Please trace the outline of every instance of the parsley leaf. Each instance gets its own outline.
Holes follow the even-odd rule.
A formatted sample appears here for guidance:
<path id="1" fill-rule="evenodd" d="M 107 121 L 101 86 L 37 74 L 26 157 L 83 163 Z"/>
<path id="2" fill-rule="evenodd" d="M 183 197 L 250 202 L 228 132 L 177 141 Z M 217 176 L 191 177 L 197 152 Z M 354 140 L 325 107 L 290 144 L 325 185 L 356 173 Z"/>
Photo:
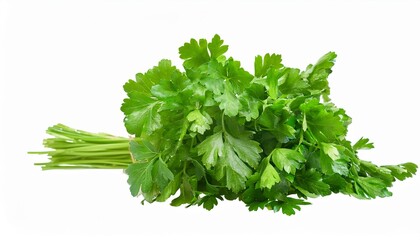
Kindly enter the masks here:
<path id="1" fill-rule="evenodd" d="M 260 186 L 262 188 L 270 188 L 277 183 L 280 182 L 280 177 L 276 169 L 269 163 L 267 163 L 267 164 L 261 175 Z"/>
<path id="2" fill-rule="evenodd" d="M 297 169 L 298 169 L 302 166 L 301 163 L 305 162 L 305 159 L 303 155 L 297 151 L 285 148 L 276 148 L 271 154 L 271 159 L 278 169 L 283 170 L 288 173 L 295 174 Z"/>

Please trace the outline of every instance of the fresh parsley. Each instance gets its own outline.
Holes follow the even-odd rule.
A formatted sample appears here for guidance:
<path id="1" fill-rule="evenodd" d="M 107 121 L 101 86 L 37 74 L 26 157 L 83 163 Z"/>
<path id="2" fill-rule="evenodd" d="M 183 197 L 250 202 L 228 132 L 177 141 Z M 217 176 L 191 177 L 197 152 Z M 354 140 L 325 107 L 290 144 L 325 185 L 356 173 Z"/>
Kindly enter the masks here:
<path id="1" fill-rule="evenodd" d="M 198 205 L 210 210 L 222 200 L 239 200 L 245 203 L 249 210 L 268 209 L 290 215 L 308 203 L 308 198 L 340 193 L 363 199 L 392 196 L 389 189 L 394 181 L 413 177 L 418 167 L 413 163 L 379 166 L 358 157 L 359 150 L 373 148 L 373 144 L 365 137 L 353 144 L 345 138 L 351 119 L 342 108 L 335 106 L 329 98 L 330 88 L 327 80 L 334 65 L 336 54 L 330 51 L 304 70 L 284 66 L 280 54 L 268 54 L 255 57 L 254 69 L 252 73 L 242 68 L 240 62 L 225 55 L 229 46 L 216 34 L 209 43 L 206 39 L 192 40 L 179 48 L 180 58 L 184 61 L 182 70 L 177 69 L 169 60 L 163 60 L 145 73 L 137 73 L 135 80 L 130 80 L 123 86 L 127 96 L 121 107 L 127 132 L 133 136 L 129 139 L 103 134 L 97 134 L 73 129 L 60 124 L 51 127 L 46 131 L 54 137 L 44 140 L 44 145 L 53 150 L 39 153 L 50 155 L 50 162 L 37 164 L 46 169 L 86 168 L 112 168 L 123 169 L 128 176 L 131 194 L 136 197 L 141 196 L 146 202 L 165 201 L 171 198 L 171 206 Z"/>

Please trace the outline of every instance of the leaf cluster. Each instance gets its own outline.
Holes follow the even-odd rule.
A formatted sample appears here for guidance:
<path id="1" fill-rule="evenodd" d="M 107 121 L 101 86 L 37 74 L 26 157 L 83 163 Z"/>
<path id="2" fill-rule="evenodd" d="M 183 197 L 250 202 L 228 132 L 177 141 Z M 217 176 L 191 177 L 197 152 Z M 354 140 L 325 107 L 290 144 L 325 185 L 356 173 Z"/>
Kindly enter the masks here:
<path id="1" fill-rule="evenodd" d="M 335 106 L 329 98 L 330 90 L 328 80 L 337 55 L 331 51 L 303 70 L 284 66 L 280 54 L 267 54 L 255 57 L 253 74 L 242 68 L 240 62 L 225 55 L 229 46 L 216 34 L 209 43 L 206 39 L 192 40 L 179 48 L 180 57 L 183 61 L 183 72 L 173 66 L 170 60 L 163 60 L 147 72 L 137 74 L 135 80 L 129 80 L 124 86 L 127 96 L 121 108 L 125 115 L 124 121 L 127 131 L 136 137 L 130 142 L 130 151 L 134 162 L 126 170 L 132 196 L 142 196 L 146 202 L 165 201 L 172 197 L 170 205 L 198 205 L 210 210 L 222 200 L 239 200 L 245 203 L 249 210 L 268 209 L 291 215 L 303 205 L 308 205 L 307 198 L 340 193 L 364 199 L 392 196 L 389 188 L 395 180 L 402 180 L 415 174 L 417 166 L 411 162 L 392 166 L 379 166 L 358 157 L 358 150 L 374 148 L 366 137 L 353 144 L 345 138 L 351 119 L 342 108 Z"/>

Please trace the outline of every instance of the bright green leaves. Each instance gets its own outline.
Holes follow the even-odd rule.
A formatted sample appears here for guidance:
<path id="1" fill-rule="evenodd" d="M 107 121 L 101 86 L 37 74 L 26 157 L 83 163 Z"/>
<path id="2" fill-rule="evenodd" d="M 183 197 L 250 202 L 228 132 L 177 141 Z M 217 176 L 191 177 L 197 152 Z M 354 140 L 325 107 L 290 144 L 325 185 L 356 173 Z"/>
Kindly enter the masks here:
<path id="1" fill-rule="evenodd" d="M 370 162 L 360 160 L 360 166 L 362 171 L 367 175 L 378 178 L 379 178 L 389 185 L 391 187 L 391 183 L 397 179 L 401 181 L 411 177 L 416 173 L 417 169 L 417 165 L 410 163 L 405 163 L 397 165 L 392 165 L 378 166 Z"/>
<path id="2" fill-rule="evenodd" d="M 161 60 L 158 65 L 145 73 L 146 74 L 136 74 L 136 81 L 130 80 L 124 85 L 124 90 L 127 92 L 128 98 L 124 99 L 121 109 L 125 115 L 124 123 L 128 132 L 137 136 L 139 136 L 144 132 L 147 134 L 151 134 L 162 126 L 160 111 L 169 108 L 173 109 L 182 105 L 183 103 L 178 95 L 185 83 L 185 77 L 173 66 L 169 60 Z"/>
<path id="3" fill-rule="evenodd" d="M 257 100 L 246 92 L 246 89 L 250 87 L 250 83 L 253 77 L 241 67 L 239 62 L 230 58 L 223 63 L 212 61 L 207 65 L 208 74 L 200 80 L 210 91 L 213 95 L 216 102 L 219 103 L 219 108 L 224 111 L 224 114 L 230 117 L 237 116 L 239 112 L 246 117 L 248 122 L 249 121 L 258 117 L 258 105 Z"/>
<path id="4" fill-rule="evenodd" d="M 247 179 L 252 173 L 252 168 L 257 168 L 260 158 L 260 154 L 262 151 L 257 142 L 244 138 L 236 138 L 226 132 L 217 132 L 209 137 L 197 146 L 198 154 L 199 156 L 203 155 L 202 160 L 203 163 L 209 171 L 215 166 L 215 175 L 216 179 L 221 180 L 225 178 L 227 188 L 235 192 L 237 192 L 245 188 L 245 183 Z"/>
<path id="5" fill-rule="evenodd" d="M 237 155 L 246 163 L 253 168 L 257 168 L 260 158 L 260 152 L 261 154 L 262 150 L 260 147 L 258 142 L 248 139 L 245 137 L 236 138 L 231 135 L 226 133 L 225 136 L 226 143 L 230 145 L 234 150 Z"/>
<path id="6" fill-rule="evenodd" d="M 184 65 L 185 68 L 191 68 L 198 67 L 203 64 L 209 62 L 211 58 L 215 59 L 221 56 L 228 50 L 228 46 L 223 44 L 223 40 L 220 39 L 219 35 L 215 35 L 209 44 L 206 39 L 201 39 L 198 41 L 192 38 L 189 43 L 185 43 L 182 47 L 179 48 L 180 58 L 185 60 Z"/>
<path id="7" fill-rule="evenodd" d="M 304 90 L 310 86 L 305 79 L 301 78 L 299 69 L 291 68 L 285 68 L 282 72 L 281 76 L 278 81 L 278 84 L 280 93 L 285 94 L 298 94 L 304 92 Z"/>
<path id="8" fill-rule="evenodd" d="M 304 124 L 308 129 L 311 135 L 321 142 L 334 142 L 339 138 L 345 136 L 347 131 L 345 123 L 342 122 L 342 112 L 334 112 L 328 108 L 324 104 L 320 103 L 318 99 L 313 99 L 306 102 L 301 105 L 300 108 L 305 116 L 305 120 Z"/>
<path id="9" fill-rule="evenodd" d="M 392 193 L 388 191 L 387 186 L 382 180 L 377 178 L 371 177 L 359 177 L 356 179 L 355 190 L 358 196 L 366 198 L 387 197 L 392 196 Z"/>
<path id="10" fill-rule="evenodd" d="M 129 145 L 131 154 L 135 160 L 143 162 L 152 159 L 156 158 L 158 154 L 157 151 L 151 143 L 147 141 L 143 140 L 144 141 L 130 141 Z"/>
<path id="11" fill-rule="evenodd" d="M 334 52 L 329 52 L 319 59 L 315 65 L 309 65 L 306 70 L 306 71 L 302 73 L 302 77 L 308 80 L 312 92 L 316 94 L 321 93 L 324 100 L 329 101 L 329 96 L 330 90 L 327 78 L 332 71 L 332 67 L 334 66 L 335 60 L 337 56 Z"/>
<path id="12" fill-rule="evenodd" d="M 256 99 L 252 96 L 246 93 L 246 89 L 249 88 L 253 76 L 242 68 L 239 61 L 235 61 L 233 58 L 225 59 L 223 54 L 227 51 L 228 46 L 223 44 L 223 42 L 218 35 L 215 35 L 210 43 L 207 44 L 207 40 L 203 39 L 198 40 L 192 39 L 189 43 L 185 43 L 179 50 L 181 59 L 184 59 L 184 66 L 191 80 L 197 80 L 208 90 L 203 95 L 207 97 L 206 102 L 200 104 L 209 105 L 217 104 L 224 114 L 230 117 L 239 115 L 245 117 L 247 121 L 257 118 L 259 114 L 259 105 Z"/>
<path id="13" fill-rule="evenodd" d="M 236 193 L 245 188 L 245 183 L 247 179 L 252 173 L 251 168 L 244 163 L 238 156 L 231 145 L 225 143 L 223 150 L 223 154 L 216 165 L 216 173 L 215 177 L 219 180 L 221 180 L 225 177 L 226 184 L 227 188 L 231 190 Z"/>
<path id="14" fill-rule="evenodd" d="M 209 50 L 211 58 L 213 58 L 215 59 L 223 55 L 228 50 L 228 46 L 223 44 L 224 41 L 220 39 L 220 36 L 216 34 L 208 45 Z"/>
<path id="15" fill-rule="evenodd" d="M 225 139 L 222 157 L 218 165 L 216 165 L 216 178 L 221 179 L 226 174 L 226 181 L 228 189 L 231 189 L 234 193 L 245 188 L 245 182 L 252 173 L 252 167 L 256 167 L 260 159 L 260 154 L 261 150 L 256 142 L 248 139 L 243 139 L 235 138 L 229 135 L 230 134 L 225 134 Z"/>
<path id="16" fill-rule="evenodd" d="M 363 138 L 364 137 L 360 138 L 353 146 L 353 149 L 356 151 L 364 149 L 370 149 L 374 148 L 374 147 L 373 143 L 369 142 L 369 139 L 367 138 Z"/>
<path id="17" fill-rule="evenodd" d="M 390 170 L 392 175 L 397 179 L 401 181 L 411 177 L 417 172 L 417 168 L 418 168 L 416 164 L 412 163 L 408 162 L 410 163 L 405 163 L 397 165 L 392 165 L 382 166 Z"/>
<path id="18" fill-rule="evenodd" d="M 198 154 L 198 156 L 203 155 L 202 159 L 202 163 L 206 166 L 207 170 L 216 165 L 216 164 L 221 156 L 222 157 L 224 145 L 222 134 L 222 132 L 219 132 L 215 134 L 208 137 L 202 142 L 197 146 Z"/>
<path id="19" fill-rule="evenodd" d="M 192 39 L 189 43 L 185 43 L 182 47 L 179 48 L 180 58 L 185 60 L 184 63 L 184 67 L 186 68 L 190 68 L 197 67 L 209 61 L 210 59 L 207 46 L 207 40 L 203 39 L 198 40 Z"/>
<path id="20" fill-rule="evenodd" d="M 340 157 L 340 153 L 338 149 L 339 148 L 341 148 L 341 146 L 336 146 L 335 144 L 325 143 L 321 143 L 321 148 L 324 154 L 325 153 L 330 158 L 333 160 L 338 160 Z"/>
<path id="21" fill-rule="evenodd" d="M 259 55 L 255 57 L 254 67 L 255 77 L 262 77 L 266 76 L 269 70 L 272 69 L 278 69 L 282 67 L 283 65 L 281 64 L 282 58 L 281 60 L 281 55 L 275 54 L 271 54 L 271 55 L 267 53 L 264 57 L 263 59 L 263 57 Z"/>
<path id="22" fill-rule="evenodd" d="M 208 113 L 204 111 L 202 112 L 201 112 L 197 109 L 188 114 L 187 116 L 187 120 L 192 123 L 190 129 L 193 132 L 197 132 L 201 134 L 203 134 L 205 131 L 210 129 L 210 125 L 213 123 L 212 119 Z"/>
<path id="23" fill-rule="evenodd" d="M 360 161 L 361 165 L 362 173 L 367 176 L 356 178 L 355 191 L 358 197 L 367 198 L 385 197 L 392 196 L 392 194 L 387 188 L 391 186 L 395 179 L 402 180 L 411 177 L 416 173 L 417 169 L 417 165 L 410 163 L 405 163 L 397 165 L 379 166 L 366 161 Z"/>
<path id="24" fill-rule="evenodd" d="M 323 173 L 328 174 L 337 173 L 341 175 L 347 176 L 349 174 L 348 157 L 345 153 L 346 150 L 345 147 L 336 144 L 326 143 L 320 143 L 321 152 L 320 157 L 320 165 Z"/>
<path id="25" fill-rule="evenodd" d="M 137 162 L 132 164 L 125 170 L 128 175 L 128 182 L 130 185 L 130 191 L 133 196 L 137 196 L 141 193 L 145 194 L 149 194 L 158 191 L 163 191 L 164 189 L 174 177 L 173 173 L 169 170 L 166 164 L 160 159 L 155 159 L 148 162 Z"/>
<path id="26" fill-rule="evenodd" d="M 303 155 L 295 150 L 283 148 L 276 148 L 271 154 L 271 159 L 278 169 L 283 170 L 288 173 L 295 174 L 297 169 L 299 169 L 302 165 L 301 163 L 305 162 L 305 159 Z"/>
<path id="27" fill-rule="evenodd" d="M 241 107 L 239 109 L 239 116 L 244 117 L 247 122 L 249 122 L 253 120 L 253 119 L 257 119 L 260 115 L 259 110 L 262 104 L 259 100 L 253 97 L 249 94 L 246 92 L 242 93 L 244 94 L 239 95 L 239 99 Z"/>
<path id="28" fill-rule="evenodd" d="M 124 120 L 126 128 L 129 134 L 134 134 L 140 136 L 144 130 L 149 134 L 161 127 L 161 119 L 158 110 L 160 106 L 158 102 L 153 102 L 152 100 L 147 103 L 148 99 L 143 96 L 134 93 L 129 95 L 133 100 L 126 101 L 122 109 L 127 114 Z M 127 109 L 130 108 L 130 110 Z"/>
<path id="29" fill-rule="evenodd" d="M 162 190 L 174 179 L 174 175 L 173 174 L 169 169 L 166 164 L 166 163 L 163 162 L 162 159 L 157 159 L 159 160 L 156 160 L 153 166 L 152 173 L 153 179 L 155 179 L 155 182 L 157 186 L 158 186 L 160 191 L 164 191 Z"/>
<path id="30" fill-rule="evenodd" d="M 130 151 L 135 162 L 126 169 L 126 173 L 128 174 L 128 182 L 130 186 L 130 191 L 133 196 L 138 196 L 141 192 L 148 201 L 152 201 L 155 196 L 158 196 L 158 192 L 163 192 L 168 185 L 174 178 L 173 174 L 166 164 L 160 157 L 153 145 L 147 141 L 130 141 Z"/>
<path id="31" fill-rule="evenodd" d="M 128 182 L 130 186 L 130 191 L 133 197 L 134 196 L 138 196 L 140 192 L 140 191 L 146 193 L 151 192 L 153 187 L 153 180 L 152 175 L 153 165 L 153 161 L 149 162 L 132 164 L 127 168 L 125 172 L 129 175 L 128 180 Z"/>
<path id="32" fill-rule="evenodd" d="M 230 117 L 234 117 L 234 116 L 238 115 L 241 106 L 240 102 L 238 98 L 235 94 L 231 85 L 228 81 L 224 85 L 224 92 L 220 95 L 215 97 L 215 100 L 220 103 L 219 108 L 224 111 L 224 114 Z"/>
<path id="33" fill-rule="evenodd" d="M 169 60 L 164 60 L 144 74 L 138 73 L 135 80 L 130 80 L 123 86 L 128 95 L 120 109 L 126 114 L 124 120 L 128 133 L 135 135 L 129 146 L 133 162 L 126 170 L 132 196 L 142 195 L 147 202 L 165 201 L 175 195 L 171 202 L 172 206 L 189 205 L 199 205 L 210 211 L 223 199 L 238 199 L 244 202 L 251 211 L 263 208 L 290 215 L 309 203 L 297 198 L 303 199 L 340 193 L 362 198 L 386 197 L 391 195 L 388 189 L 394 181 L 413 177 L 418 167 L 412 163 L 384 166 L 379 166 L 360 159 L 357 155 L 359 150 L 373 148 L 373 144 L 365 137 L 353 144 L 346 140 L 347 128 L 351 120 L 344 110 L 335 106 L 330 100 L 328 79 L 337 54 L 329 52 L 304 71 L 284 66 L 280 54 L 268 54 L 254 58 L 254 75 L 242 68 L 240 62 L 224 55 L 229 48 L 219 36 L 215 35 L 210 41 L 192 39 L 179 48 L 180 58 L 184 60 L 183 66 L 186 73 L 179 71 Z"/>
<path id="34" fill-rule="evenodd" d="M 170 60 L 164 60 L 166 59 L 160 61 L 158 65 L 149 70 L 144 74 L 140 73 L 136 74 L 136 81 L 130 80 L 124 85 L 124 90 L 128 93 L 133 92 L 137 92 L 142 93 L 147 96 L 151 96 L 151 89 L 157 85 L 163 82 L 168 82 L 174 79 L 179 80 L 182 76 L 181 72 L 177 68 L 172 65 Z"/>
<path id="35" fill-rule="evenodd" d="M 261 175 L 260 183 L 260 187 L 263 188 L 270 188 L 275 184 L 279 182 L 280 182 L 280 177 L 276 169 L 268 162 L 266 166 Z"/>

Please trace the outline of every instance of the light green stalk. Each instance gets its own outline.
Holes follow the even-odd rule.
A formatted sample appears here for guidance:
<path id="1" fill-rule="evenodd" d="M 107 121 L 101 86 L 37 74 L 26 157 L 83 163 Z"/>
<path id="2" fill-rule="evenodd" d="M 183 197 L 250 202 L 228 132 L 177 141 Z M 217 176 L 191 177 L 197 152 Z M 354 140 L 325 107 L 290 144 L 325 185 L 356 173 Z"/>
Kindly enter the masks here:
<path id="1" fill-rule="evenodd" d="M 119 137 L 103 133 L 92 133 L 71 128 L 62 124 L 58 124 L 48 128 L 46 132 L 54 138 L 48 138 L 43 141 L 44 146 L 53 150 L 28 153 L 32 154 L 44 154 L 49 156 L 49 162 L 35 163 L 35 165 L 41 166 L 43 170 L 58 169 L 126 169 L 132 162 L 129 147 L 130 138 Z"/>

